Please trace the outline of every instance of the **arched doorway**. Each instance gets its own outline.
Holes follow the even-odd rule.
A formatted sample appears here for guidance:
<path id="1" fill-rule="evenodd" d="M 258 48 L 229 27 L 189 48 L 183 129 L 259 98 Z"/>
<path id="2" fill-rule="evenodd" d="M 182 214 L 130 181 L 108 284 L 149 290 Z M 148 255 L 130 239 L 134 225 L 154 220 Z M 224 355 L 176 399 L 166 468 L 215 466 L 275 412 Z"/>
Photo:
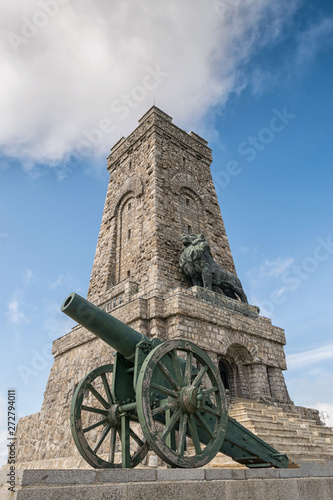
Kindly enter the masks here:
<path id="1" fill-rule="evenodd" d="M 219 357 L 219 370 L 225 389 L 229 391 L 231 397 L 243 398 L 247 399 L 251 397 L 250 376 L 251 372 L 251 368 L 250 366 L 253 361 L 252 357 L 248 350 L 243 346 L 239 344 L 232 344 L 228 349 L 225 355 Z"/>
<path id="2" fill-rule="evenodd" d="M 230 390 L 228 372 L 228 370 L 226 366 L 222 360 L 220 360 L 219 363 L 219 370 L 222 381 L 226 390 Z"/>

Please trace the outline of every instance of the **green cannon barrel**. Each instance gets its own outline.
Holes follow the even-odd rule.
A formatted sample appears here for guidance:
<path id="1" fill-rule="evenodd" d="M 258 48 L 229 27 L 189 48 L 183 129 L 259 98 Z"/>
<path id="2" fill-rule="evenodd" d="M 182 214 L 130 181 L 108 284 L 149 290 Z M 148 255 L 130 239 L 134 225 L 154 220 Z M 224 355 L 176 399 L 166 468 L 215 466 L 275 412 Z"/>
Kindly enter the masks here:
<path id="1" fill-rule="evenodd" d="M 72 293 L 66 298 L 61 307 L 61 311 L 86 328 L 112 347 L 130 361 L 134 362 L 136 346 L 140 341 L 145 340 L 149 341 L 149 338 L 138 332 L 91 303 L 76 293 Z"/>

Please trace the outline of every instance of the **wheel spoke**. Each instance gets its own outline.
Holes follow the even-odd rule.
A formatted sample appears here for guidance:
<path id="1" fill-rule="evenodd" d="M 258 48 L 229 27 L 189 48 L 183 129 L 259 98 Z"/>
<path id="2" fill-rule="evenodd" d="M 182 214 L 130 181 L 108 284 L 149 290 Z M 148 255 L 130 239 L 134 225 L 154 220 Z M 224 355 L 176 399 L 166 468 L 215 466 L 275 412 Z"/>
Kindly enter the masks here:
<path id="1" fill-rule="evenodd" d="M 110 463 L 114 463 L 115 450 L 116 442 L 116 437 L 117 431 L 116 427 L 112 427 L 110 437 L 110 446 L 109 457 L 109 461 Z"/>
<path id="2" fill-rule="evenodd" d="M 168 425 L 165 427 L 161 435 L 161 438 L 164 440 L 169 434 L 173 428 L 180 416 L 181 412 L 180 408 L 178 408 L 173 414 L 169 421 Z"/>
<path id="3" fill-rule="evenodd" d="M 130 436 L 133 438 L 140 447 L 144 445 L 144 443 L 139 436 L 135 433 L 133 429 L 130 428 L 129 431 Z"/>
<path id="4" fill-rule="evenodd" d="M 106 409 L 109 409 L 111 405 L 107 402 L 95 388 L 90 384 L 87 387 L 87 388 L 95 397 Z"/>
<path id="5" fill-rule="evenodd" d="M 105 424 L 108 420 L 109 419 L 105 418 L 99 421 L 100 422 L 95 423 L 84 429 L 83 428 L 83 433 L 89 432 L 91 430 L 101 425 Z"/>
<path id="6" fill-rule="evenodd" d="M 212 430 L 207 423 L 200 413 L 200 411 L 193 415 L 199 424 L 204 430 L 208 435 L 212 440 L 214 437 Z"/>
<path id="7" fill-rule="evenodd" d="M 83 405 L 81 406 L 81 410 L 88 411 L 94 413 L 96 413 L 101 414 L 107 416 L 109 411 L 101 409 L 100 408 L 90 407 Z"/>
<path id="8" fill-rule="evenodd" d="M 111 428 L 111 425 L 108 425 L 104 430 L 101 437 L 93 451 L 96 453 L 104 441 Z"/>
<path id="9" fill-rule="evenodd" d="M 180 390 L 180 386 L 179 385 L 173 376 L 163 363 L 160 360 L 157 364 L 157 366 L 162 373 L 170 384 L 171 384 L 176 391 L 178 391 Z"/>
<path id="10" fill-rule="evenodd" d="M 192 439 L 195 449 L 195 450 L 197 454 L 201 454 L 202 450 L 201 449 L 200 441 L 198 435 L 195 419 L 194 420 L 193 414 L 189 414 L 189 417 L 188 422 Z"/>
<path id="11" fill-rule="evenodd" d="M 152 415 L 154 416 L 158 414 L 163 413 L 168 410 L 175 410 L 178 406 L 179 405 L 178 401 L 174 401 L 176 402 L 171 402 L 164 404 L 161 406 L 153 409 L 152 411 Z"/>
<path id="12" fill-rule="evenodd" d="M 108 402 L 111 406 L 113 403 L 113 399 L 111 393 L 110 387 L 107 380 L 106 375 L 104 372 L 102 375 L 101 375 L 105 391 L 107 396 Z"/>
<path id="13" fill-rule="evenodd" d="M 205 389 L 201 392 L 206 396 L 214 392 L 217 392 L 218 391 L 218 387 L 216 386 L 214 386 L 208 389 Z"/>
<path id="14" fill-rule="evenodd" d="M 186 428 L 188 419 L 188 415 L 186 413 L 182 413 L 180 418 L 179 431 L 179 437 L 178 441 L 177 454 L 183 455 L 185 447 L 186 439 Z"/>
<path id="15" fill-rule="evenodd" d="M 119 427 L 117 428 L 117 432 L 120 442 L 122 438 L 121 435 L 121 431 Z"/>
<path id="16" fill-rule="evenodd" d="M 175 351 L 170 351 L 170 353 L 169 353 L 172 359 L 173 366 L 175 375 L 177 380 L 177 382 L 181 387 L 183 378 L 181 372 L 178 358 L 176 355 Z"/>
<path id="17" fill-rule="evenodd" d="M 186 385 L 190 385 L 191 383 L 192 366 L 193 354 L 190 350 L 187 355 L 185 367 L 185 372 L 184 376 Z"/>
<path id="18" fill-rule="evenodd" d="M 205 404 L 202 409 L 204 411 L 213 415 L 217 417 L 221 417 L 221 412 L 215 408 L 213 406 L 213 408 Z"/>
<path id="19" fill-rule="evenodd" d="M 152 383 L 150 387 L 151 387 L 151 389 L 155 390 L 161 393 L 171 397 L 176 398 L 178 397 L 177 392 L 174 391 L 168 388 L 167 388 L 155 383 Z"/>
<path id="20" fill-rule="evenodd" d="M 202 367 L 199 372 L 196 376 L 192 384 L 194 387 L 198 387 L 200 384 L 202 380 L 202 379 L 206 373 L 208 369 L 208 366 L 206 365 Z"/>

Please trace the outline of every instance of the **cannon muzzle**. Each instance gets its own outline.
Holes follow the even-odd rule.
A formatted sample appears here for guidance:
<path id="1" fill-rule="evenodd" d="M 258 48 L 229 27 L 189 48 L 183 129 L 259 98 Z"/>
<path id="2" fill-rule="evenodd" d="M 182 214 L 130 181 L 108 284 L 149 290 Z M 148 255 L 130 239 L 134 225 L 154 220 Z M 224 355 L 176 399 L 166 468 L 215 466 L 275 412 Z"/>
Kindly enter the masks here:
<path id="1" fill-rule="evenodd" d="M 74 320 L 93 333 L 121 354 L 130 361 L 134 362 L 136 346 L 140 341 L 145 340 L 149 342 L 149 338 L 133 329 L 115 318 L 98 307 L 94 305 L 76 293 L 72 293 L 66 298 L 61 307 L 61 311 Z"/>

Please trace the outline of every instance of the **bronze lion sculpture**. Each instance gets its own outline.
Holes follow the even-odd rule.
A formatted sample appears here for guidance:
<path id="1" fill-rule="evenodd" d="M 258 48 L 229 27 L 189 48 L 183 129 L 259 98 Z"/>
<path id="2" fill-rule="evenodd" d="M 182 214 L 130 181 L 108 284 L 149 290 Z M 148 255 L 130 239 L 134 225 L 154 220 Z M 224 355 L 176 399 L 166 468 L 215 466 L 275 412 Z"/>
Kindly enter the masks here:
<path id="1" fill-rule="evenodd" d="M 181 239 L 185 247 L 180 257 L 179 264 L 185 274 L 190 277 L 194 286 L 200 286 L 212 290 L 213 285 L 218 286 L 226 296 L 235 299 L 239 299 L 243 302 L 248 303 L 247 298 L 240 281 L 236 275 L 220 267 L 213 259 L 209 245 L 203 234 L 183 234 Z"/>

